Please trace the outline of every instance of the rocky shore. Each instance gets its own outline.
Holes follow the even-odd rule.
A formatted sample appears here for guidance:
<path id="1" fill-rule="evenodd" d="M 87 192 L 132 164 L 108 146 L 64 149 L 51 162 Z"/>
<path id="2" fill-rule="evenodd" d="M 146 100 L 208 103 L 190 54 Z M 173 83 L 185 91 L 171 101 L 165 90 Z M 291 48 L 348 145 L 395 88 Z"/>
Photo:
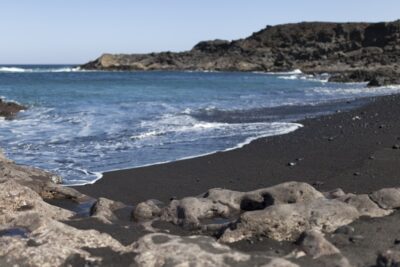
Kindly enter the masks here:
<path id="1" fill-rule="evenodd" d="M 288 71 L 299 69 L 306 73 L 317 75 L 323 73 L 331 73 L 331 81 L 340 82 L 369 82 L 369 86 L 376 86 L 400 83 L 400 20 L 392 22 L 370 23 L 338 23 L 308 22 L 270 26 L 244 39 L 230 41 L 222 40 L 204 41 L 197 44 L 189 51 L 177 53 L 168 52 L 145 54 L 105 54 L 93 61 L 80 66 L 84 69 L 97 70 L 138 70 L 142 71 L 155 70 L 185 70 L 208 71 L 258 71 L 267 72 Z"/>
<path id="2" fill-rule="evenodd" d="M 261 266 L 268 267 L 323 266 L 372 266 L 397 266 L 400 262 L 400 251 L 398 237 L 397 221 L 400 215 L 400 188 L 385 188 L 366 194 L 351 194 L 338 189 L 323 193 L 307 183 L 289 182 L 248 192 L 243 192 L 219 188 L 210 189 L 202 195 L 171 200 L 168 204 L 153 199 L 131 206 L 105 198 L 93 199 L 73 189 L 59 185 L 61 179 L 53 174 L 29 167 L 17 165 L 0 154 L 0 266 Z M 363 243 L 371 237 L 381 241 L 374 244 L 374 250 L 367 250 Z M 372 232 L 359 234 L 367 228 Z M 376 227 L 385 227 L 375 233 Z"/>

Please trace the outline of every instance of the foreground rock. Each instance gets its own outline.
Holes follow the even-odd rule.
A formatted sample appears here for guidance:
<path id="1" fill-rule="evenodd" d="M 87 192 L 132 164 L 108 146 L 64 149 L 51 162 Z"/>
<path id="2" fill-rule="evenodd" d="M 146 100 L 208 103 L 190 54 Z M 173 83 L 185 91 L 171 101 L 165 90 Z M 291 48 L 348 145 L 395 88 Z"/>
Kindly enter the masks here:
<path id="1" fill-rule="evenodd" d="M 61 177 L 51 173 L 33 167 L 18 165 L 6 158 L 0 149 L 0 183 L 12 180 L 13 181 L 19 184 L 27 187 L 34 191 L 38 194 L 43 198 L 48 199 L 59 198 L 63 198 L 72 199 L 76 201 L 82 201 L 87 197 L 72 188 L 65 187 L 60 185 L 62 181 Z"/>
<path id="2" fill-rule="evenodd" d="M 339 189 L 328 192 L 320 192 L 307 183 L 291 182 L 247 192 L 242 192 L 217 188 L 212 189 L 198 196 L 172 200 L 168 205 L 153 199 L 131 206 L 105 198 L 94 200 L 74 190 L 60 185 L 61 179 L 48 172 L 29 167 L 17 165 L 0 154 L 0 266 L 260 266 L 269 267 L 322 266 L 353 266 L 353 261 L 359 265 L 360 259 L 349 258 L 349 244 L 355 246 L 365 238 L 361 235 L 354 235 L 354 229 L 347 224 L 358 222 L 367 216 L 377 218 L 389 218 L 391 229 L 397 229 L 397 217 L 388 216 L 393 213 L 400 217 L 395 210 L 400 208 L 399 188 L 387 188 L 363 195 L 349 194 Z M 380 246 L 380 254 L 373 250 L 377 266 L 395 266 L 400 262 L 396 239 L 393 245 Z M 80 206 L 83 201 L 87 210 L 84 214 L 73 208 L 64 209 L 68 206 Z M 267 246 L 261 249 L 253 242 L 266 242 Z M 255 248 L 249 250 L 243 249 L 243 242 Z M 69 203 L 59 207 L 48 203 Z M 135 238 L 121 238 L 121 235 L 129 235 Z M 133 236 L 129 231 L 137 231 Z"/>
<path id="3" fill-rule="evenodd" d="M 354 221 L 360 216 L 358 211 L 352 206 L 337 200 L 315 200 L 308 203 L 285 204 L 275 205 L 262 210 L 243 213 L 234 230 L 227 229 L 221 238 L 221 242 L 235 242 L 255 235 L 259 235 L 268 237 L 278 241 L 288 240 L 289 241 L 294 241 L 299 238 L 302 233 L 309 230 L 316 230 L 328 232 L 332 232 L 341 226 L 346 225 Z"/>
<path id="4" fill-rule="evenodd" d="M 12 222 L 2 226 L 2 228 L 8 227 L 8 235 L 4 234 L 0 238 L 0 258 L 8 265 L 12 265 L 17 264 L 21 266 L 60 266 L 72 257 L 78 256 L 88 262 L 95 262 L 101 259 L 90 254 L 90 249 L 106 248 L 117 253 L 123 253 L 128 250 L 108 235 L 100 233 L 94 230 L 83 231 L 66 225 L 60 222 L 47 218 L 35 213 L 29 212 L 14 218 Z M 7 233 L 7 231 L 2 232 Z"/>
<path id="5" fill-rule="evenodd" d="M 369 86 L 379 86 L 389 84 L 398 84 L 400 80 L 399 76 L 400 44 L 400 21 L 385 23 L 325 23 L 315 22 L 269 26 L 245 39 L 230 41 L 219 40 L 200 42 L 190 51 L 178 53 L 165 52 L 159 53 L 126 55 L 122 54 L 117 55 L 105 54 L 96 60 L 80 66 L 85 69 L 116 70 L 179 70 L 222 71 L 287 71 L 299 69 L 307 73 L 329 73 L 333 74 L 331 81 L 344 82 L 369 82 Z"/>
<path id="6" fill-rule="evenodd" d="M 0 117 L 3 117 L 7 119 L 11 119 L 19 112 L 26 109 L 26 107 L 14 102 L 7 102 L 3 101 L 0 97 Z"/>
<path id="7" fill-rule="evenodd" d="M 166 208 L 160 210 L 159 203 L 157 207 L 152 203 L 146 202 L 138 204 L 134 213 L 137 219 L 147 219 L 158 215 L 164 220 L 172 222 L 176 224 L 191 228 L 197 228 L 201 227 L 201 220 L 218 217 L 229 218 L 233 216 L 237 216 L 242 212 L 246 211 L 259 210 L 275 204 L 294 203 L 315 200 L 313 199 L 323 198 L 322 194 L 306 183 L 289 182 L 275 186 L 248 192 L 241 192 L 217 188 L 211 189 L 203 195 L 198 197 L 189 197 L 178 200 L 172 200 Z"/>
<path id="8" fill-rule="evenodd" d="M 134 252 L 138 254 L 135 259 L 140 266 L 218 266 L 252 266 L 275 267 L 294 267 L 298 265 L 292 263 L 287 260 L 280 258 L 267 257 L 260 254 L 251 255 L 233 250 L 227 246 L 219 244 L 213 238 L 202 236 L 198 236 L 182 237 L 158 233 L 147 235 L 134 244 Z"/>

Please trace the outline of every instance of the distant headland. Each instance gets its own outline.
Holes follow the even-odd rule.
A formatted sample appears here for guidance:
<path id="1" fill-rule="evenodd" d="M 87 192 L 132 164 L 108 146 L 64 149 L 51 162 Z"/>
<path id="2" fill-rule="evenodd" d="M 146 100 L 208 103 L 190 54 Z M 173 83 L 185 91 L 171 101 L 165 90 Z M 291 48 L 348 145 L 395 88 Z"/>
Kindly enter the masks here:
<path id="1" fill-rule="evenodd" d="M 80 66 L 84 69 L 99 70 L 136 70 L 140 71 L 157 70 L 185 70 L 208 71 L 251 71 L 274 72 L 299 69 L 303 72 L 312 74 L 331 73 L 330 81 L 339 82 L 369 82 L 369 86 L 376 86 L 400 83 L 400 20 L 392 22 L 368 23 L 347 23 L 307 22 L 269 26 L 247 38 L 232 41 L 218 40 L 200 42 L 189 51 L 181 52 L 167 52 L 144 54 L 105 54 L 95 60 Z"/>

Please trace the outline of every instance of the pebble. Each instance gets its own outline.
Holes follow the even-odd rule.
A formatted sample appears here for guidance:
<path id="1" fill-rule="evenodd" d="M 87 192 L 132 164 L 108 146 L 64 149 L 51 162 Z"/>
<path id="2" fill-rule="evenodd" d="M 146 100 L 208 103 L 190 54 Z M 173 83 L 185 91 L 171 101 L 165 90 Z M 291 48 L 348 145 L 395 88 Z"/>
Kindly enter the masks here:
<path id="1" fill-rule="evenodd" d="M 395 144 L 395 146 L 394 144 L 392 148 L 395 149 L 400 149 L 400 145 L 399 144 Z"/>
<path id="2" fill-rule="evenodd" d="M 359 172 L 354 172 L 353 175 L 356 176 L 360 176 L 362 174 Z"/>
<path id="3" fill-rule="evenodd" d="M 353 235 L 355 236 L 351 236 L 349 239 L 350 242 L 355 243 L 358 241 L 362 240 L 365 238 L 361 235 Z"/>
<path id="4" fill-rule="evenodd" d="M 400 239 L 397 239 L 397 237 L 394 241 L 395 246 L 396 245 L 400 244 Z"/>
<path id="5" fill-rule="evenodd" d="M 374 160 L 375 158 L 376 157 L 372 155 L 370 156 L 369 157 L 370 160 Z"/>
<path id="6" fill-rule="evenodd" d="M 296 165 L 296 163 L 294 162 L 289 162 L 287 165 L 291 167 Z"/>

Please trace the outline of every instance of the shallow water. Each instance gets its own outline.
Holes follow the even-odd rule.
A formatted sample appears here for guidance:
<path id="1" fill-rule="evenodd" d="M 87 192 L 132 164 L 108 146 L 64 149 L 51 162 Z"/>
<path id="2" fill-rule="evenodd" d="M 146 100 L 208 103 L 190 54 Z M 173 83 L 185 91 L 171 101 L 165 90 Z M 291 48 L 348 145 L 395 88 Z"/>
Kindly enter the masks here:
<path id="1" fill-rule="evenodd" d="M 346 100 L 360 97 L 395 93 L 400 91 L 400 87 L 365 88 L 365 84 L 346 84 L 326 83 L 326 76 L 318 79 L 297 72 L 272 74 L 260 73 L 212 73 L 190 72 L 87 72 L 68 66 L 0 66 L 0 96 L 26 105 L 30 108 L 11 121 L 0 120 L 0 145 L 9 157 L 19 163 L 32 165 L 53 171 L 63 176 L 66 184 L 80 184 L 92 182 L 101 176 L 101 172 L 165 162 L 240 146 L 258 137 L 288 133 L 302 126 L 293 122 L 301 118 L 330 112 L 348 107 Z"/>

